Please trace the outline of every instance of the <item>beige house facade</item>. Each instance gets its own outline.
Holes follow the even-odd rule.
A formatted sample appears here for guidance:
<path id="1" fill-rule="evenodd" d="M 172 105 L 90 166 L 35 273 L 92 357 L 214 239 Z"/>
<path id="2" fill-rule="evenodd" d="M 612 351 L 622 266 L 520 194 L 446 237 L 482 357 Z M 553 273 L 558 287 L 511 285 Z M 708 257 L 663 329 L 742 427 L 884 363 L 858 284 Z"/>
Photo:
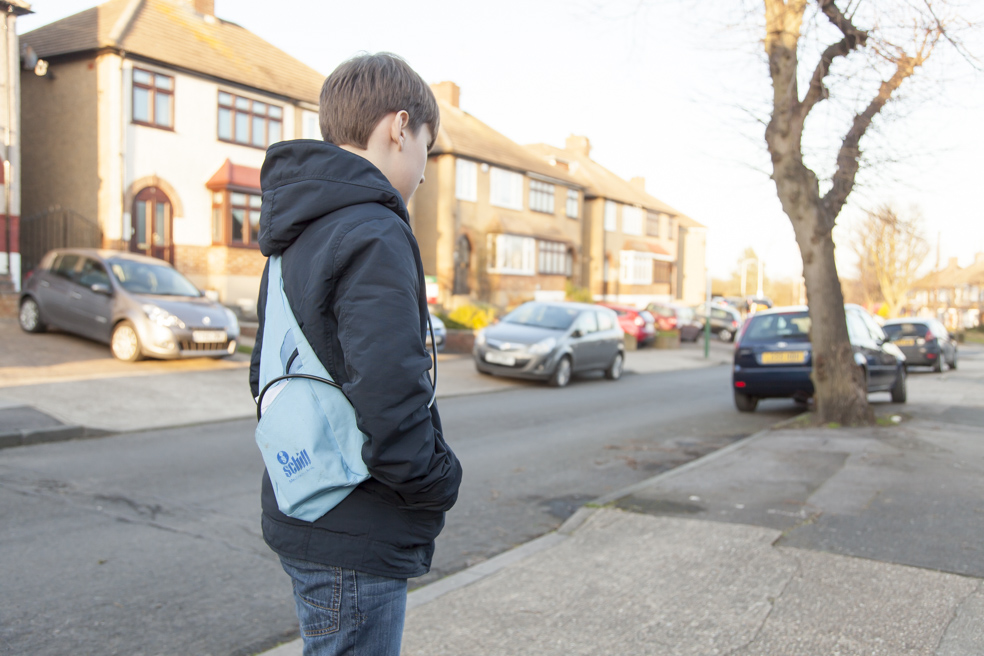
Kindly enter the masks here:
<path id="1" fill-rule="evenodd" d="M 563 300 L 568 285 L 582 285 L 583 184 L 459 108 L 459 88 L 450 81 L 432 85 L 441 111 L 441 126 L 425 170 L 425 184 L 418 189 L 409 209 L 427 275 L 437 277 L 437 302 L 447 309 L 478 301 L 508 308 L 530 299 Z"/>
<path id="2" fill-rule="evenodd" d="M 591 145 L 588 137 L 572 135 L 561 148 L 539 143 L 528 147 L 555 168 L 569 173 L 585 190 L 582 248 L 583 253 L 581 279 L 595 299 L 641 307 L 653 301 L 677 301 L 690 305 L 702 302 L 706 294 L 705 252 L 706 246 L 706 229 L 701 224 L 647 193 L 644 178 L 638 177 L 626 181 L 590 158 Z"/>
<path id="3" fill-rule="evenodd" d="M 47 77 L 23 75 L 25 152 L 23 187 L 24 216 L 41 221 L 53 210 L 69 211 L 100 226 L 102 247 L 142 252 L 171 262 L 194 283 L 227 305 L 254 306 L 265 260 L 256 245 L 261 203 L 259 172 L 268 145 L 288 138 L 319 138 L 317 102 L 324 76 L 239 26 L 216 17 L 212 0 L 112 0 L 23 35 L 22 40 L 50 64 Z"/>

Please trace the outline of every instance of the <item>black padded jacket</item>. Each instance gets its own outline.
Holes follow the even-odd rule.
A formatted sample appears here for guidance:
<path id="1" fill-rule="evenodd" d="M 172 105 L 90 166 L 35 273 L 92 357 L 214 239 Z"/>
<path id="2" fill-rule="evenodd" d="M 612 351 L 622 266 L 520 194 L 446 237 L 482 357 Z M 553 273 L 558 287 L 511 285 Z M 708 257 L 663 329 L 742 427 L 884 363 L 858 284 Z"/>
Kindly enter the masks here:
<path id="1" fill-rule="evenodd" d="M 462 467 L 444 439 L 437 405 L 427 408 L 433 390 L 429 375 L 431 360 L 425 346 L 427 308 L 421 259 L 403 200 L 381 172 L 367 160 L 326 142 L 298 140 L 271 145 L 261 171 L 262 197 L 259 242 L 263 255 L 281 254 L 284 289 L 301 330 L 332 377 L 340 384 L 356 411 L 360 429 L 368 436 L 362 455 L 371 476 L 337 506 L 313 523 L 294 519 L 280 512 L 266 471 L 262 483 L 262 527 L 265 540 L 277 554 L 394 578 L 417 577 L 429 571 L 436 537 L 443 528 L 445 512 L 456 502 Z M 254 398 L 258 395 L 259 367 L 267 277 L 264 270 L 258 301 L 259 329 L 250 369 L 250 384 Z"/>

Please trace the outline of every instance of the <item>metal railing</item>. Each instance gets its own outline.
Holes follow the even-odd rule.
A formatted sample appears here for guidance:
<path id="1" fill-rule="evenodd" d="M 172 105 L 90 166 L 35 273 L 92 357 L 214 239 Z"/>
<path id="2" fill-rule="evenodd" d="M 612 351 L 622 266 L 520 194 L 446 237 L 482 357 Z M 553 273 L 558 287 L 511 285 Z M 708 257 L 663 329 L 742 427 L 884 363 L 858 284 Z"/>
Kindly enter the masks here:
<path id="1" fill-rule="evenodd" d="M 21 221 L 20 236 L 21 268 L 23 275 L 32 270 L 38 264 L 45 253 L 54 248 L 100 248 L 104 245 L 102 231 L 97 223 L 74 211 L 56 206 L 28 217 L 23 217 Z"/>

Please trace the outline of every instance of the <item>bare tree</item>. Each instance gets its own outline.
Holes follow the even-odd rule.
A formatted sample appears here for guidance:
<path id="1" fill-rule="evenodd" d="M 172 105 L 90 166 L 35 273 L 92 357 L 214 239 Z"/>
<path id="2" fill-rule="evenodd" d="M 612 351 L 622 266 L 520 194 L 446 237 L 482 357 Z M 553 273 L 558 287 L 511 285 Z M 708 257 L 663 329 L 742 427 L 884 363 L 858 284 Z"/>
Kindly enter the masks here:
<path id="1" fill-rule="evenodd" d="M 916 274 L 928 255 L 931 247 L 922 233 L 920 215 L 913 213 L 906 217 L 900 216 L 891 205 L 885 205 L 866 213 L 865 217 L 856 228 L 852 245 L 859 258 L 859 270 L 863 270 L 862 279 L 870 279 L 875 282 L 887 306 L 888 316 L 893 318 L 897 316 L 916 280 Z"/>
<path id="2" fill-rule="evenodd" d="M 951 17 L 945 13 L 945 0 L 887 0 L 877 3 L 854 0 L 764 0 L 766 32 L 764 42 L 773 89 L 771 116 L 765 136 L 773 167 L 772 175 L 783 210 L 791 220 L 802 257 L 812 325 L 813 371 L 816 405 L 815 420 L 819 423 L 837 422 L 846 426 L 873 422 L 861 371 L 855 362 L 847 331 L 843 295 L 835 263 L 832 229 L 854 186 L 862 155 L 861 142 L 873 120 L 941 42 L 956 45 L 949 33 Z M 867 98 L 862 97 L 840 142 L 834 173 L 822 192 L 819 176 L 804 162 L 804 137 L 810 113 L 831 96 L 831 70 L 836 65 L 866 57 L 872 66 L 865 71 L 879 75 L 880 82 Z M 815 43 L 819 44 L 817 61 L 805 71 L 801 71 L 799 56 Z M 805 44 L 804 17 L 813 28 L 814 41 Z M 863 30 L 855 24 L 859 9 L 872 26 Z M 852 89 L 838 98 L 844 103 L 859 95 L 859 84 Z M 885 8 L 885 15 L 872 14 L 871 7 Z M 819 40 L 827 34 L 833 35 L 825 47 Z M 807 84 L 805 94 L 799 94 L 800 79 Z"/>

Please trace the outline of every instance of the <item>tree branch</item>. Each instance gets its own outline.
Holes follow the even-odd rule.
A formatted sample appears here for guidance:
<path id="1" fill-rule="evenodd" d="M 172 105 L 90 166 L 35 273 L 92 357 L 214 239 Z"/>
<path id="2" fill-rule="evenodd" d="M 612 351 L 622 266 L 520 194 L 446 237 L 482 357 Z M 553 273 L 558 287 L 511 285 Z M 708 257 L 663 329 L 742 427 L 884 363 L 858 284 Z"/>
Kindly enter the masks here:
<path id="1" fill-rule="evenodd" d="M 827 47 L 824 51 L 813 73 L 806 96 L 798 108 L 800 119 L 804 120 L 815 105 L 828 97 L 828 93 L 823 81 L 829 73 L 832 63 L 836 57 L 845 57 L 852 51 L 866 44 L 868 33 L 855 27 L 850 19 L 846 17 L 836 5 L 834 0 L 820 0 L 819 4 L 822 11 L 835 26 L 844 34 L 844 38 L 838 42 Z"/>
<path id="2" fill-rule="evenodd" d="M 859 167 L 860 150 L 859 143 L 874 118 L 881 110 L 904 81 L 913 74 L 916 68 L 922 65 L 928 55 L 922 47 L 915 57 L 904 55 L 897 60 L 896 71 L 889 80 L 882 82 L 878 92 L 863 112 L 855 116 L 851 127 L 844 138 L 837 157 L 837 169 L 833 177 L 832 186 L 822 200 L 824 220 L 823 229 L 832 230 L 836 219 L 853 188 Z"/>

